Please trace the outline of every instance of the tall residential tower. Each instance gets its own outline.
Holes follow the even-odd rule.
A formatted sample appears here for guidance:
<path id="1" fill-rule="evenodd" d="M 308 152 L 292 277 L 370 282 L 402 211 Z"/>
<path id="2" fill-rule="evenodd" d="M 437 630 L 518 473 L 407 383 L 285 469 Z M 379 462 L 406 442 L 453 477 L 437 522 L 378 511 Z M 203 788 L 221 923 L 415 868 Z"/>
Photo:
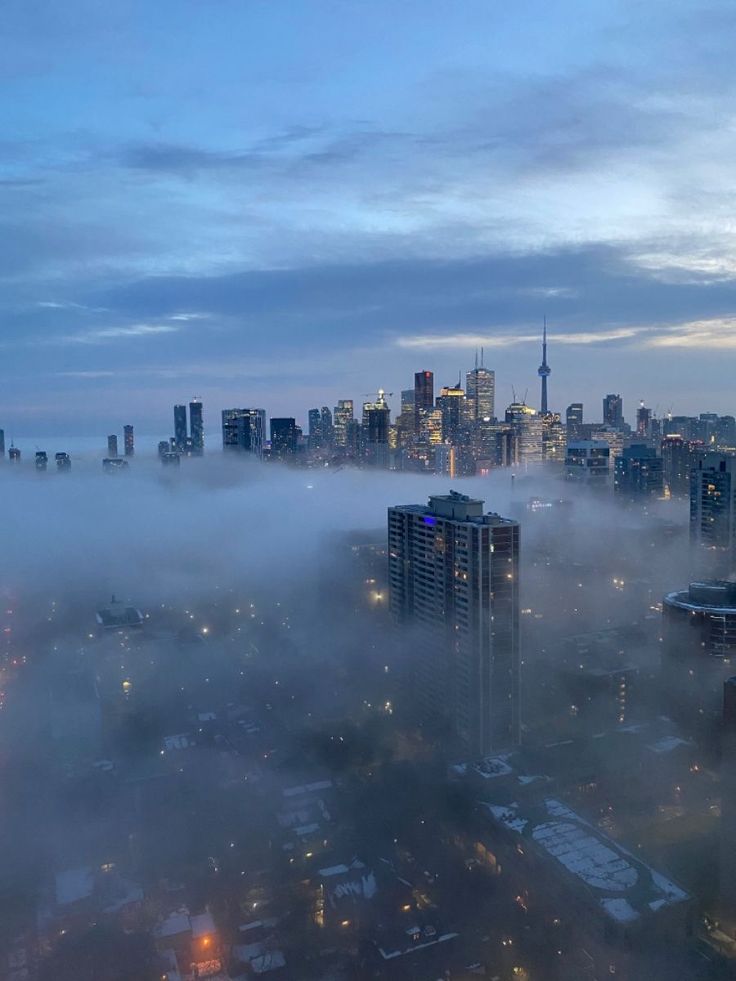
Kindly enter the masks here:
<path id="1" fill-rule="evenodd" d="M 452 491 L 449 495 L 430 497 L 428 506 L 407 505 L 388 508 L 390 606 L 395 621 L 411 633 L 411 678 L 419 716 L 424 719 L 447 718 L 463 752 L 478 758 L 519 741 L 519 523 L 483 510 L 483 502 Z"/>

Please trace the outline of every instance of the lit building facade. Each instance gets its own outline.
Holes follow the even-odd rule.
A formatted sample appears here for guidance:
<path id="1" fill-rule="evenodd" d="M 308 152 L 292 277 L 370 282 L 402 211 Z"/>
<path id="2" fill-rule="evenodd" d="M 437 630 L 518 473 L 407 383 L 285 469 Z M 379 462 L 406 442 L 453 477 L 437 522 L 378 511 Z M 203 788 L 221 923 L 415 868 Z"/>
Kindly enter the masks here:
<path id="1" fill-rule="evenodd" d="M 476 367 L 466 373 L 466 395 L 468 404 L 470 422 L 477 422 L 481 420 L 493 420 L 495 416 L 495 372 L 481 365 Z"/>
<path id="2" fill-rule="evenodd" d="M 335 447 L 347 451 L 349 443 L 349 430 L 350 424 L 354 422 L 354 405 L 353 400 L 339 400 L 334 409 L 333 416 L 333 440 Z"/>
<path id="3" fill-rule="evenodd" d="M 691 542 L 696 549 L 709 551 L 713 570 L 722 574 L 732 573 L 736 543 L 736 457 L 722 454 L 708 453 L 700 456 L 691 471 L 690 484 L 690 532 Z"/>
<path id="4" fill-rule="evenodd" d="M 506 423 L 510 425 L 512 429 L 516 446 L 515 451 L 515 463 L 523 467 L 542 463 L 544 459 L 544 448 L 545 426 L 543 418 L 531 407 L 523 403 L 514 402 L 506 409 L 505 418 Z"/>
<path id="5" fill-rule="evenodd" d="M 415 426 L 415 431 L 419 432 L 419 421 L 422 412 L 430 410 L 434 407 L 434 377 L 433 372 L 426 370 L 415 373 L 414 398 Z"/>
<path id="6" fill-rule="evenodd" d="M 652 497 L 662 497 L 664 489 L 663 461 L 652 447 L 642 444 L 635 444 L 623 449 L 621 456 L 616 457 L 614 467 L 614 490 L 618 495 L 632 499 Z"/>

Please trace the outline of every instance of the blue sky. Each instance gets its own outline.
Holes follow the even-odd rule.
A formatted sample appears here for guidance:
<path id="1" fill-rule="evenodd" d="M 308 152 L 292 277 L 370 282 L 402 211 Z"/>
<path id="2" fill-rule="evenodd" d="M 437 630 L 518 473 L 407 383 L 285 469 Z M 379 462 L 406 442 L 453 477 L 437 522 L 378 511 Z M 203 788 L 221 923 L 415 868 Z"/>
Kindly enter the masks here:
<path id="1" fill-rule="evenodd" d="M 169 433 L 172 403 L 202 396 L 211 428 L 225 405 L 256 405 L 304 419 L 307 407 L 409 386 L 414 369 L 433 368 L 441 385 L 469 367 L 480 343 L 497 375 L 499 405 L 528 389 L 532 405 L 537 397 L 538 334 L 545 312 L 550 326 L 551 403 L 558 408 L 582 399 L 590 419 L 599 418 L 602 394 L 621 391 L 629 417 L 640 397 L 663 412 L 735 411 L 732 362 L 736 349 L 736 261 L 733 226 L 736 143 L 732 57 L 736 12 L 732 3 L 524 2 L 512 4 L 450 0 L 219 0 L 132 2 L 10 0 L 4 5 L 0 55 L 0 425 L 8 434 L 108 432 L 132 421 L 141 431 Z"/>

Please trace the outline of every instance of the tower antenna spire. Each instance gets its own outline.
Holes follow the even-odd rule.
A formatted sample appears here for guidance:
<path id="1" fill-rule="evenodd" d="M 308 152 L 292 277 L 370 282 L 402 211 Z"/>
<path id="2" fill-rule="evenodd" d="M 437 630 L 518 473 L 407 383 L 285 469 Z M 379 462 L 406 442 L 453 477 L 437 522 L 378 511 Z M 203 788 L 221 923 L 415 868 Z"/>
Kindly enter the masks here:
<path id="1" fill-rule="evenodd" d="M 538 374 L 541 380 L 541 413 L 545 415 L 548 411 L 548 400 L 547 381 L 550 374 L 551 370 L 547 362 L 547 332 L 546 315 L 545 313 L 543 322 L 542 357 L 542 362 L 538 370 Z"/>

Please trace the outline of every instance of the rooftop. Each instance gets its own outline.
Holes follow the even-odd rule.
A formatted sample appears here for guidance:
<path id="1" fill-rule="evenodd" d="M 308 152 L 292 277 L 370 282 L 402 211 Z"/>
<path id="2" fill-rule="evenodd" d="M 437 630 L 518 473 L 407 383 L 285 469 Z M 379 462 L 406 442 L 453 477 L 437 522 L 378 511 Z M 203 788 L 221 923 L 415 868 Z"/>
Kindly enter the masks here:
<path id="1" fill-rule="evenodd" d="M 665 605 L 697 613 L 736 614 L 736 582 L 725 580 L 713 580 L 690 583 L 688 590 L 674 591 L 666 594 L 664 601 Z"/>
<path id="2" fill-rule="evenodd" d="M 546 798 L 538 804 L 533 803 L 521 805 L 515 802 L 504 805 L 485 803 L 487 811 L 496 823 L 534 844 L 538 851 L 547 856 L 562 873 L 578 880 L 586 887 L 603 912 L 620 924 L 630 924 L 660 910 L 689 900 L 689 895 L 672 881 L 645 864 L 557 799 Z"/>

